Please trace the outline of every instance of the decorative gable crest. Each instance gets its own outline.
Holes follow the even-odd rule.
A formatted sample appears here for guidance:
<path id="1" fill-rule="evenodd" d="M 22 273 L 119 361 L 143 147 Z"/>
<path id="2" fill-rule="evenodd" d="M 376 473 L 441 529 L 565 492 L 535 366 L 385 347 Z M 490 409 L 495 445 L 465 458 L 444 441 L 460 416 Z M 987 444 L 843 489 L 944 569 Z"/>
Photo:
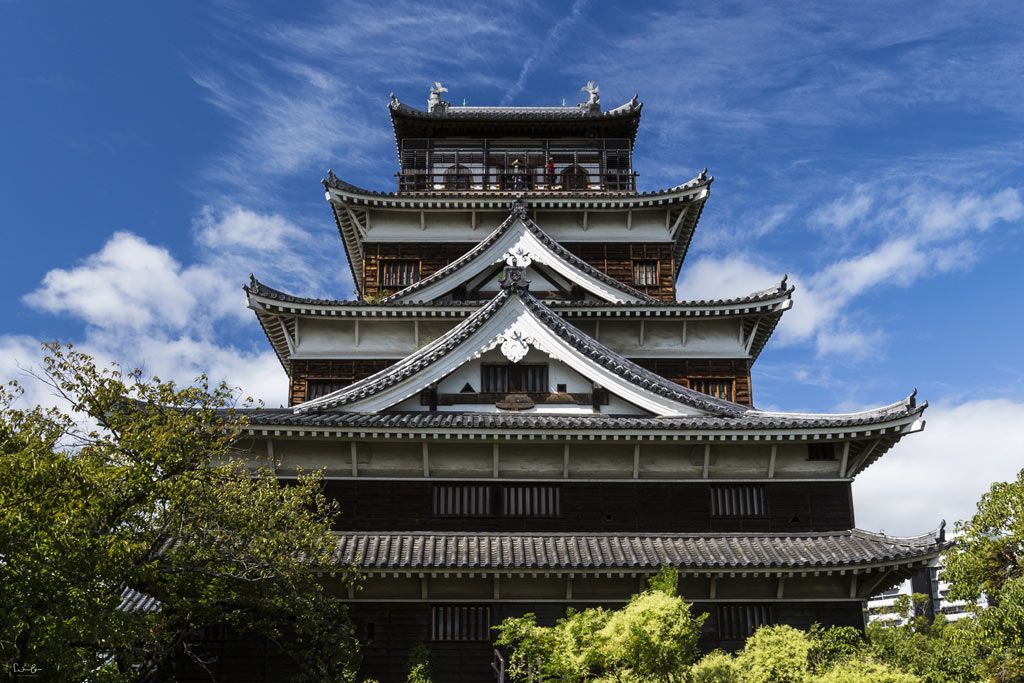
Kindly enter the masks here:
<path id="1" fill-rule="evenodd" d="M 512 363 L 517 363 L 523 359 L 527 354 L 530 346 L 533 342 L 532 338 L 525 336 L 520 330 L 513 330 L 508 334 L 499 337 L 501 353 Z"/>

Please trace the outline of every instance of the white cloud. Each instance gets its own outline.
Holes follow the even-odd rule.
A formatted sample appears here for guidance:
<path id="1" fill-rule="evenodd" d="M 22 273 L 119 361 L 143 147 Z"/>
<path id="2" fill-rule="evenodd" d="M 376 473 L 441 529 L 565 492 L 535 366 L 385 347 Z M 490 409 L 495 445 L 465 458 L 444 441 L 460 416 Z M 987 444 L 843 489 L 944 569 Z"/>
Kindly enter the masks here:
<path id="1" fill-rule="evenodd" d="M 883 339 L 878 331 L 859 329 L 853 310 L 855 299 L 877 290 L 911 287 L 924 277 L 972 267 L 980 258 L 978 236 L 1001 224 L 1011 224 L 1024 220 L 1024 203 L 1017 188 L 1006 188 L 986 194 L 970 192 L 957 197 L 954 192 L 917 186 L 906 190 L 889 190 L 882 186 L 860 185 L 848 194 L 831 201 L 812 215 L 811 222 L 857 234 L 859 242 L 879 241 L 862 252 L 829 260 L 813 272 L 792 274 L 789 280 L 797 287 L 793 309 L 785 315 L 777 333 L 779 344 L 813 341 L 820 354 L 859 355 L 873 351 Z M 682 298 L 708 298 L 738 296 L 764 287 L 792 264 L 776 264 L 767 257 L 754 258 L 746 252 L 701 257 L 687 264 L 678 288 Z M 844 243 L 847 237 L 826 233 L 824 248 L 827 254 L 839 252 L 835 242 Z M 788 205 L 782 208 L 788 216 L 792 211 Z"/>
<path id="2" fill-rule="evenodd" d="M 123 231 L 114 234 L 101 250 L 71 269 L 53 269 L 46 274 L 40 287 L 25 297 L 25 303 L 51 313 L 61 313 L 80 318 L 89 324 L 101 327 L 115 326 L 136 331 L 155 326 L 179 327 L 185 324 L 196 302 L 194 295 L 185 285 L 186 279 L 178 263 L 166 249 L 150 244 L 138 236 Z"/>
<path id="3" fill-rule="evenodd" d="M 252 350 L 224 340 L 241 329 L 258 329 L 251 311 L 247 310 L 241 289 L 251 268 L 273 284 L 301 293 L 322 293 L 335 283 L 330 275 L 346 272 L 337 263 L 341 256 L 333 249 L 322 249 L 319 243 L 335 237 L 331 231 L 319 238 L 279 214 L 266 214 L 235 206 L 219 211 L 205 207 L 193 224 L 199 261 L 185 265 L 163 248 L 131 233 L 116 232 L 101 249 L 74 266 L 49 271 L 38 288 L 23 298 L 28 305 L 85 322 L 86 329 L 77 346 L 104 362 L 114 361 L 181 382 L 188 382 L 204 372 L 215 381 L 223 380 L 274 406 L 286 402 L 286 378 L 276 358 L 266 344 Z M 3 337 L 0 345 L 5 361 L 0 367 L 4 377 L 13 376 L 19 367 L 37 367 L 39 358 L 38 342 L 27 337 Z"/>
<path id="4" fill-rule="evenodd" d="M 1024 403 L 1003 399 L 993 399 L 931 406 L 926 412 L 927 425 L 924 432 L 907 437 L 855 480 L 854 491 L 858 527 L 900 534 L 918 534 L 934 528 L 945 518 L 951 527 L 954 521 L 969 518 L 975 510 L 977 501 L 993 481 L 1011 480 L 1024 465 Z"/>

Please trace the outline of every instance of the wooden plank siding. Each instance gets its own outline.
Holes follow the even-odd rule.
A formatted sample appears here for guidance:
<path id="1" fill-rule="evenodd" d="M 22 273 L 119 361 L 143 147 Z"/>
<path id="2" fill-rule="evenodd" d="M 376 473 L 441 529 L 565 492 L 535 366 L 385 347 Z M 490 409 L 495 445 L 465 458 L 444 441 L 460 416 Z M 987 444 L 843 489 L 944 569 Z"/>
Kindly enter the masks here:
<path id="1" fill-rule="evenodd" d="M 335 360 L 292 360 L 290 373 L 289 405 L 297 405 L 311 398 L 309 390 L 310 383 L 320 381 L 328 384 L 335 388 L 342 388 L 382 370 L 394 363 L 394 360 L 333 359 Z"/>
<path id="2" fill-rule="evenodd" d="M 632 359 L 639 365 L 674 382 L 687 386 L 692 378 L 732 379 L 734 383 L 734 401 L 744 405 L 752 405 L 752 395 L 750 373 L 750 361 L 746 359 L 683 359 Z"/>
<path id="3" fill-rule="evenodd" d="M 437 516 L 433 514 L 431 481 L 330 480 L 325 483 L 325 494 L 339 501 L 343 512 L 337 523 L 338 530 L 367 531 L 407 530 L 414 531 L 623 533 L 790 532 L 814 532 L 847 530 L 855 526 L 849 482 L 798 481 L 794 482 L 763 482 L 766 513 L 760 517 L 713 517 L 711 513 L 711 482 L 649 482 L 639 483 L 567 481 L 552 483 L 560 489 L 560 514 L 556 516 L 532 517 L 472 516 Z"/>
<path id="4" fill-rule="evenodd" d="M 659 300 L 674 301 L 676 273 L 671 244 L 663 243 L 613 243 L 591 242 L 587 243 L 566 243 L 562 246 L 597 269 L 623 283 L 641 290 Z M 425 278 L 462 256 L 475 245 L 466 243 L 366 243 L 363 264 L 364 297 L 376 297 L 384 292 L 393 293 L 381 286 L 381 262 L 388 259 L 418 260 L 420 265 L 420 277 Z M 658 284 L 654 286 L 636 286 L 633 281 L 633 260 L 653 260 L 658 262 Z"/>

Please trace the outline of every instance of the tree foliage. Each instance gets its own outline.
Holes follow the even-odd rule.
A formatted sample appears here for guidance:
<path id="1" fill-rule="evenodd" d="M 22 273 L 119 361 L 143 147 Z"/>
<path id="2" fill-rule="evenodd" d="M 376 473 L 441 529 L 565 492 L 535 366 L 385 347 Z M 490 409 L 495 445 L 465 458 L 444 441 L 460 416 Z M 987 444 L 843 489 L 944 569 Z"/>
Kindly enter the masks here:
<path id="1" fill-rule="evenodd" d="M 175 656 L 190 656 L 192 632 L 214 626 L 255 633 L 285 647 L 308 680 L 351 680 L 356 645 L 342 607 L 326 595 L 314 567 L 328 567 L 334 547 L 331 524 L 338 511 L 321 493 L 317 476 L 301 476 L 295 486 L 280 484 L 271 471 L 249 471 L 237 456 L 241 419 L 232 412 L 236 394 L 225 385 L 210 386 L 204 378 L 187 387 L 115 368 L 102 369 L 74 348 L 49 344 L 41 378 L 67 403 L 67 409 L 15 408 L 16 385 L 0 399 L 0 629 L 0 672 L 10 676 L 14 667 L 39 666 L 48 681 L 135 681 Z M 156 612 L 118 609 L 125 590 L 135 590 L 158 601 Z M 354 580 L 351 570 L 341 569 L 336 577 L 344 582 Z"/>
<path id="2" fill-rule="evenodd" d="M 672 683 L 687 681 L 688 670 L 697 655 L 697 642 L 706 614 L 693 616 L 690 605 L 677 594 L 678 572 L 666 568 L 649 583 L 647 590 L 633 597 L 623 609 L 614 611 L 592 608 L 579 611 L 571 610 L 552 627 L 539 626 L 533 614 L 507 619 L 498 628 L 497 645 L 512 647 L 508 673 L 515 680 L 557 681 L 561 683 L 575 683 L 583 681 L 644 681 Z"/>
<path id="3" fill-rule="evenodd" d="M 958 524 L 959 538 L 947 556 L 945 577 L 951 584 L 950 597 L 975 603 L 985 596 L 989 605 L 977 609 L 977 639 L 984 655 L 983 670 L 993 681 L 1024 681 L 1024 469 L 1014 481 L 994 483 L 979 501 L 977 511 L 972 520 Z"/>

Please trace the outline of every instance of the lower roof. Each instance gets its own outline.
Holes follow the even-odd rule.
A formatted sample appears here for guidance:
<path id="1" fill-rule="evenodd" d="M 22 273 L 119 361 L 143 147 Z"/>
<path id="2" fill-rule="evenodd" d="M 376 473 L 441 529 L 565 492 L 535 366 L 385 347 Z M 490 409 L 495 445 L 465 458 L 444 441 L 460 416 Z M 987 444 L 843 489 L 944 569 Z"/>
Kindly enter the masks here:
<path id="1" fill-rule="evenodd" d="M 802 534 L 606 534 L 411 532 L 338 532 L 334 559 L 340 564 L 354 564 L 366 571 L 504 571 L 508 570 L 549 571 L 601 571 L 605 570 L 654 571 L 668 565 L 687 572 L 733 570 L 853 570 L 931 560 L 948 546 L 941 531 L 908 539 L 855 529 L 843 531 Z"/>

